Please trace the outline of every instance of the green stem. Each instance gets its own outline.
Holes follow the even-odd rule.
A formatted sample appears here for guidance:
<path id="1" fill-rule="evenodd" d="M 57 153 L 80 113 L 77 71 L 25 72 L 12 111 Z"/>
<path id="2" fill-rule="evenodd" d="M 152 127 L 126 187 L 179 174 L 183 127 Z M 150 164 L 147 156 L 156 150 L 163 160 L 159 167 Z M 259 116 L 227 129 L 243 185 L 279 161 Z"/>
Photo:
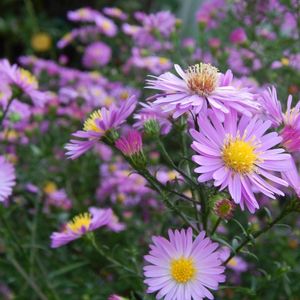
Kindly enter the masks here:
<path id="1" fill-rule="evenodd" d="M 2 129 L 3 123 L 5 119 L 11 105 L 14 99 L 14 97 L 12 97 L 9 101 L 4 111 L 3 112 L 3 113 L 0 117 L 0 130 Z"/>
<path id="2" fill-rule="evenodd" d="M 9 256 L 8 259 L 15 268 L 23 278 L 31 287 L 39 297 L 39 298 L 43 300 L 47 300 L 48 298 L 41 290 L 28 274 L 25 271 L 21 266 L 13 257 Z"/>
<path id="3" fill-rule="evenodd" d="M 148 170 L 144 170 L 144 172 L 140 172 L 139 174 L 143 176 L 153 187 L 153 188 L 159 192 L 166 206 L 170 208 L 172 210 L 186 223 L 191 227 L 198 233 L 199 233 L 199 229 L 192 224 L 188 219 L 185 214 L 172 203 L 169 199 L 168 194 L 173 191 L 170 191 L 163 185 L 153 176 L 151 174 Z M 159 186 L 158 187 L 158 188 L 155 187 Z"/>
<path id="4" fill-rule="evenodd" d="M 183 157 L 187 157 L 188 155 L 187 145 L 186 134 L 185 130 L 181 130 L 181 135 L 183 151 Z M 200 227 L 201 222 L 200 221 L 200 217 L 198 212 L 197 203 L 195 202 L 193 202 L 193 206 L 195 215 L 195 219 L 197 222 L 197 227 L 200 231 L 201 229 L 201 225 Z M 189 160 L 188 162 L 187 160 L 186 167 L 186 171 L 189 178 L 192 178 L 192 173 Z M 195 188 L 191 187 L 192 198 L 198 202 L 198 193 L 193 189 Z M 186 120 L 183 118 L 182 118 L 181 121 L 184 129 L 185 127 Z M 201 211 L 202 209 L 202 204 L 201 206 Z"/>
<path id="5" fill-rule="evenodd" d="M 228 258 L 224 263 L 225 266 L 236 254 L 238 254 L 248 243 L 257 238 L 263 234 L 268 231 L 277 223 L 292 211 L 288 211 L 284 210 L 280 213 L 280 215 L 276 217 L 273 221 L 267 224 L 268 225 L 264 228 L 256 232 L 250 236 L 247 236 L 235 250 Z"/>
<path id="6" fill-rule="evenodd" d="M 132 274 L 137 277 L 142 277 L 141 275 L 136 272 L 136 270 L 131 269 L 125 266 L 108 254 L 106 253 L 97 245 L 94 234 L 92 234 L 88 236 L 88 237 L 95 249 L 98 253 L 114 265 L 114 266 L 119 267 L 125 271 Z"/>
<path id="7" fill-rule="evenodd" d="M 216 231 L 222 220 L 220 217 L 219 217 L 214 225 L 214 227 L 213 227 L 211 232 L 211 236 L 213 236 Z"/>

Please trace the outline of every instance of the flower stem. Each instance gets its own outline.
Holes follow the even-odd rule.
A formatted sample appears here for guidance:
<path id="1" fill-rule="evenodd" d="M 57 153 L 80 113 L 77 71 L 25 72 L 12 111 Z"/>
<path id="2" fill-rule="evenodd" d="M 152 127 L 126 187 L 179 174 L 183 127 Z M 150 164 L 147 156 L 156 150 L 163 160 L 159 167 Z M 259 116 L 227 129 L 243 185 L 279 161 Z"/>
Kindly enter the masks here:
<path id="1" fill-rule="evenodd" d="M 222 220 L 220 217 L 219 217 L 214 225 L 214 227 L 213 227 L 211 232 L 211 236 L 213 236 L 216 231 Z"/>
<path id="2" fill-rule="evenodd" d="M 224 263 L 225 266 L 236 254 L 238 254 L 248 243 L 257 238 L 263 234 L 268 231 L 277 223 L 292 211 L 289 210 L 283 210 L 273 221 L 269 223 L 262 229 L 249 236 L 248 235 L 228 258 Z"/>
<path id="3" fill-rule="evenodd" d="M 115 266 L 120 268 L 129 273 L 134 274 L 134 276 L 138 277 L 142 277 L 141 275 L 137 273 L 137 271 L 132 269 L 125 266 L 114 258 L 108 254 L 103 251 L 103 249 L 98 246 L 96 242 L 94 234 L 90 234 L 89 233 L 88 238 L 91 242 L 93 246 L 98 253 L 105 258 L 111 263 Z"/>
<path id="4" fill-rule="evenodd" d="M 7 114 L 12 103 L 14 99 L 14 97 L 11 97 L 11 98 L 8 103 L 5 109 L 0 117 L 0 131 L 2 128 L 2 126 Z"/>

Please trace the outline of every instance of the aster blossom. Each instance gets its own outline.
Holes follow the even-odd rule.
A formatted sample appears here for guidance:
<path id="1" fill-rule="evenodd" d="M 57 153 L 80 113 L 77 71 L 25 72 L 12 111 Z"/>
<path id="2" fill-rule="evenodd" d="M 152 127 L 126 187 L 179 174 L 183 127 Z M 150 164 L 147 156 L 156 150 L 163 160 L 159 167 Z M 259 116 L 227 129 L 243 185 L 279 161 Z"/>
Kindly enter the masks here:
<path id="1" fill-rule="evenodd" d="M 199 154 L 193 156 L 193 160 L 199 165 L 194 171 L 201 174 L 198 178 L 198 182 L 206 182 L 210 180 L 214 180 L 214 185 L 218 187 L 222 190 L 227 187 L 234 202 L 240 205 L 243 210 L 246 206 L 252 214 L 259 206 L 253 193 L 253 187 L 274 200 L 275 195 L 285 195 L 282 191 L 275 187 L 274 183 L 284 186 L 288 186 L 288 183 L 273 173 L 278 172 L 286 171 L 288 167 L 287 163 L 291 156 L 281 148 L 272 148 L 281 142 L 282 138 L 275 132 L 265 133 L 271 127 L 271 121 L 262 121 L 255 117 L 251 119 L 245 116 L 238 120 L 237 114 L 233 112 L 225 116 L 225 120 L 222 124 L 212 111 L 208 111 L 209 117 L 202 115 L 198 117 L 198 123 L 201 129 L 199 132 L 194 129 L 189 130 L 193 138 L 192 148 Z"/>
<path id="2" fill-rule="evenodd" d="M 95 230 L 106 225 L 111 221 L 112 215 L 112 209 L 100 209 L 93 207 L 89 208 L 89 212 L 81 214 L 76 216 L 70 221 L 66 224 L 64 230 L 61 232 L 53 232 L 51 236 L 51 247 L 56 248 L 64 245 L 72 241 L 80 238 L 87 233 Z"/>
<path id="3" fill-rule="evenodd" d="M 203 231 L 193 240 L 193 233 L 191 228 L 186 230 L 176 231 L 168 230 L 169 240 L 160 236 L 155 236 L 152 238 L 153 244 L 150 245 L 150 253 L 144 257 L 149 264 L 144 267 L 145 282 L 148 287 L 147 293 L 153 293 L 158 292 L 155 299 L 163 299 L 182 300 L 184 299 L 195 300 L 207 298 L 215 299 L 208 289 L 217 290 L 219 283 L 226 281 L 223 274 L 225 267 L 221 266 L 222 262 L 219 257 L 219 253 L 215 250 L 219 247 L 219 243 L 213 243 L 209 238 L 205 237 L 206 233 Z"/>
<path id="4" fill-rule="evenodd" d="M 300 152 L 300 101 L 292 108 L 292 97 L 290 94 L 287 100 L 287 109 L 285 113 L 283 112 L 281 104 L 277 97 L 277 93 L 275 87 L 271 87 L 262 92 L 259 96 L 258 99 L 262 106 L 262 114 L 266 119 L 271 120 L 273 127 L 278 128 L 282 127 L 280 135 L 283 139 L 282 143 L 284 147 L 288 152 L 293 153 Z"/>
<path id="5" fill-rule="evenodd" d="M 153 103 L 161 107 L 163 111 L 174 112 L 172 117 L 176 118 L 186 112 L 192 110 L 196 113 L 206 109 L 209 105 L 222 120 L 224 115 L 229 113 L 231 109 L 235 110 L 242 114 L 250 116 L 259 108 L 259 104 L 253 100 L 253 95 L 245 88 L 238 89 L 231 85 L 233 77 L 230 69 L 224 74 L 218 72 L 218 69 L 209 64 L 201 63 L 189 67 L 185 72 L 178 64 L 174 66 L 180 77 L 168 72 L 163 74 L 158 77 L 152 76 L 154 79 L 148 79 L 146 88 L 154 89 L 162 92 L 154 96 L 149 99 L 155 99 Z"/>
<path id="6" fill-rule="evenodd" d="M 12 164 L 6 160 L 4 156 L 0 156 L 0 202 L 2 202 L 6 201 L 8 197 L 12 194 L 12 189 L 15 184 L 15 180 L 16 178 L 15 174 L 15 170 Z"/>
<path id="7" fill-rule="evenodd" d="M 69 143 L 65 147 L 67 151 L 66 155 L 73 160 L 77 158 L 89 150 L 99 142 L 101 138 L 107 134 L 110 130 L 118 128 L 134 110 L 136 106 L 136 97 L 131 95 L 119 108 L 112 104 L 108 109 L 104 107 L 100 109 L 93 112 L 85 122 L 82 130 L 73 133 L 73 136 L 82 140 L 75 139 L 71 139 Z"/>
<path id="8" fill-rule="evenodd" d="M 29 71 L 19 67 L 16 65 L 11 65 L 7 59 L 2 59 L 4 60 L 0 60 L 0 79 L 6 81 L 9 85 L 14 86 L 18 88 L 29 97 L 36 106 L 43 106 L 49 98 L 46 92 L 42 92 L 38 90 L 38 82 L 34 75 L 32 75 Z"/>

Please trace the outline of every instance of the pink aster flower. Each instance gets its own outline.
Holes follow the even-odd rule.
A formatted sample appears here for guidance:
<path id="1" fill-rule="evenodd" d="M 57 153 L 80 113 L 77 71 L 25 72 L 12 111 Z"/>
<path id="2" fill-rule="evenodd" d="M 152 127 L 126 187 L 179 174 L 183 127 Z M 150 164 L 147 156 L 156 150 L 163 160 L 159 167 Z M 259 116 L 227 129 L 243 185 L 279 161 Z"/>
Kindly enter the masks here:
<path id="1" fill-rule="evenodd" d="M 293 109 L 291 106 L 292 106 L 292 96 L 289 96 L 288 99 L 287 110 L 283 117 L 284 126 L 280 134 L 283 139 L 283 144 L 287 151 L 292 152 L 290 153 L 296 152 L 300 152 L 300 100 Z"/>
<path id="2" fill-rule="evenodd" d="M 126 13 L 125 13 L 120 9 L 116 7 L 107 7 L 103 8 L 103 11 L 107 16 L 114 17 L 123 21 L 127 19 L 128 17 Z"/>
<path id="3" fill-rule="evenodd" d="M 134 110 L 136 106 L 136 96 L 131 96 L 119 107 L 112 105 L 108 109 L 104 107 L 92 113 L 86 121 L 85 121 L 83 129 L 74 133 L 73 132 L 73 136 L 82 140 L 72 139 L 64 148 L 68 150 L 66 154 L 69 158 L 73 159 L 77 158 L 89 150 L 99 142 L 101 138 L 107 134 L 109 130 L 116 129 L 119 127 Z"/>
<path id="4" fill-rule="evenodd" d="M 247 36 L 245 31 L 244 29 L 239 27 L 232 31 L 230 35 L 230 41 L 235 44 L 238 44 L 243 43 L 247 40 Z"/>
<path id="5" fill-rule="evenodd" d="M 278 100 L 277 97 L 277 92 L 274 86 L 271 86 L 273 87 L 267 89 L 261 93 L 261 94 L 258 98 L 258 100 L 261 104 L 263 112 L 267 119 L 271 121 L 273 127 L 278 127 L 283 121 L 282 109 L 281 104 Z"/>
<path id="6" fill-rule="evenodd" d="M 153 76 L 154 79 L 148 80 L 146 88 L 156 89 L 162 93 L 152 96 L 155 99 L 154 104 L 159 106 L 163 111 L 174 111 L 173 117 L 176 118 L 190 110 L 194 110 L 195 113 L 198 113 L 209 105 L 221 119 L 232 109 L 246 115 L 251 116 L 253 111 L 258 109 L 258 103 L 254 102 L 252 94 L 246 89 L 242 88 L 238 89 L 231 85 L 233 77 L 230 69 L 224 74 L 218 72 L 218 69 L 209 64 L 201 63 L 189 67 L 185 72 L 178 64 L 174 66 L 180 78 L 169 72 L 165 73 L 158 77 Z"/>
<path id="7" fill-rule="evenodd" d="M 126 156 L 131 156 L 140 153 L 142 150 L 142 137 L 140 133 L 136 130 L 131 130 L 127 135 L 120 138 L 115 142 L 115 146 Z"/>
<path id="8" fill-rule="evenodd" d="M 7 161 L 4 156 L 0 156 L 0 202 L 2 202 L 6 201 L 8 197 L 12 194 L 12 188 L 14 187 L 15 183 L 15 178 L 16 178 L 15 174 L 15 170 L 12 164 Z"/>
<path id="9" fill-rule="evenodd" d="M 284 196 L 284 193 L 275 187 L 274 183 L 286 186 L 289 184 L 273 173 L 277 171 L 280 172 L 288 170 L 287 161 L 291 158 L 289 154 L 284 153 L 284 149 L 278 148 L 273 149 L 273 147 L 280 143 L 282 139 L 276 132 L 266 133 L 271 125 L 270 121 L 263 122 L 256 117 L 251 119 L 244 116 L 238 121 L 237 114 L 233 112 L 225 116 L 224 124 L 222 124 L 214 114 L 209 111 L 209 118 L 203 115 L 199 116 L 198 121 L 201 131 L 199 132 L 193 129 L 190 132 L 194 140 L 192 147 L 199 155 L 193 156 L 193 160 L 199 165 L 194 171 L 201 174 L 198 178 L 198 182 L 205 182 L 210 180 L 214 180 L 214 186 L 220 186 L 220 191 L 227 187 L 234 202 L 240 205 L 243 210 L 245 205 L 252 214 L 259 206 L 253 193 L 253 189 L 262 192 L 267 196 L 274 199 L 276 194 Z"/>
<path id="10" fill-rule="evenodd" d="M 143 107 L 133 116 L 136 121 L 134 125 L 133 126 L 139 129 L 143 129 L 146 122 L 150 120 L 154 120 L 157 121 L 160 127 L 160 133 L 163 135 L 167 135 L 170 131 L 172 128 L 172 124 L 169 117 L 170 117 L 169 114 L 161 110 L 159 107 L 155 106 L 151 103 L 149 104 L 141 103 L 139 104 Z"/>
<path id="11" fill-rule="evenodd" d="M 212 299 L 214 298 L 209 289 L 217 290 L 219 283 L 226 281 L 223 273 L 225 269 L 222 265 L 218 251 L 214 251 L 219 247 L 218 243 L 213 243 L 209 238 L 205 238 L 205 233 L 203 230 L 193 242 L 193 233 L 191 228 L 186 230 L 176 231 L 169 230 L 169 240 L 159 236 L 152 237 L 153 244 L 151 245 L 149 254 L 144 257 L 149 264 L 144 267 L 145 282 L 148 287 L 147 293 L 153 293 L 158 292 L 155 299 L 168 299 L 177 300 L 190 299 L 195 300 L 207 298 Z"/>
<path id="12" fill-rule="evenodd" d="M 282 178 L 288 182 L 290 187 L 294 190 L 295 194 L 300 198 L 300 174 L 295 161 L 293 157 L 292 156 L 288 163 L 289 167 L 287 171 L 282 173 Z"/>
<path id="13" fill-rule="evenodd" d="M 33 75 L 27 70 L 20 68 L 16 65 L 11 65 L 7 59 L 2 59 L 4 60 L 0 60 L 0 79 L 2 80 L 4 79 L 9 85 L 14 85 L 23 91 L 33 102 L 37 106 L 42 106 L 50 98 L 47 94 L 38 90 L 38 82 L 34 75 Z"/>
<path id="14" fill-rule="evenodd" d="M 93 22 L 95 19 L 100 13 L 96 10 L 92 9 L 88 7 L 84 7 L 73 11 L 68 11 L 67 16 L 68 19 L 75 22 Z"/>
<path id="15" fill-rule="evenodd" d="M 128 298 L 125 298 L 120 296 L 116 294 L 113 294 L 112 296 L 111 294 L 107 300 L 128 300 Z"/>
<path id="16" fill-rule="evenodd" d="M 109 46 L 102 42 L 95 42 L 86 47 L 82 60 L 83 65 L 88 68 L 96 68 L 108 64 L 111 58 L 111 49 Z"/>
<path id="17" fill-rule="evenodd" d="M 70 221 L 66 224 L 64 230 L 61 232 L 56 232 L 52 233 L 51 237 L 51 247 L 56 248 L 64 245 L 72 241 L 80 238 L 87 233 L 95 230 L 106 225 L 110 222 L 112 215 L 112 209 L 101 209 L 90 207 L 88 213 L 81 214 L 75 217 Z"/>
<path id="18" fill-rule="evenodd" d="M 276 89 L 273 87 L 267 90 L 262 92 L 258 99 L 262 106 L 262 111 L 265 118 L 269 119 L 274 127 L 278 128 L 282 125 L 284 125 L 279 135 L 283 138 L 282 143 L 284 147 L 288 152 L 292 153 L 296 152 L 300 152 L 300 101 L 292 108 L 292 96 L 290 95 L 287 100 L 287 109 L 286 113 L 283 113 L 281 104 L 277 97 Z"/>
<path id="19" fill-rule="evenodd" d="M 95 18 L 95 22 L 98 28 L 106 35 L 110 37 L 112 37 L 116 35 L 118 30 L 116 24 L 110 19 L 100 14 Z"/>

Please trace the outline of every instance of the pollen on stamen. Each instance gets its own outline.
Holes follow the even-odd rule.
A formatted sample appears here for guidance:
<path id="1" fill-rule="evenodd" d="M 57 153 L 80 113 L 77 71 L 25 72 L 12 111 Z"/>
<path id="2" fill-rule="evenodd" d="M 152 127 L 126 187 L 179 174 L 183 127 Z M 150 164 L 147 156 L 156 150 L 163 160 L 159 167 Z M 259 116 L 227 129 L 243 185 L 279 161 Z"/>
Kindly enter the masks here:
<path id="1" fill-rule="evenodd" d="M 199 63 L 189 67 L 186 71 L 188 88 L 194 92 L 202 96 L 207 96 L 213 92 L 216 88 L 218 83 L 218 69 L 212 65 L 203 63 Z"/>
<path id="2" fill-rule="evenodd" d="M 86 131 L 102 132 L 102 131 L 97 125 L 95 121 L 98 119 L 102 120 L 102 116 L 100 110 L 97 110 L 93 112 L 84 123 L 83 130 Z"/>
<path id="3" fill-rule="evenodd" d="M 89 213 L 84 213 L 74 217 L 72 221 L 68 222 L 67 227 L 68 228 L 75 233 L 80 233 L 83 231 L 87 231 L 90 225 L 91 221 L 91 214 Z"/>
<path id="4" fill-rule="evenodd" d="M 228 139 L 223 148 L 222 155 L 223 160 L 226 166 L 236 172 L 244 174 L 252 172 L 258 159 L 258 155 L 255 151 L 256 147 L 251 141 L 246 141 L 243 139 L 238 137 L 234 139 L 232 138 Z"/>

